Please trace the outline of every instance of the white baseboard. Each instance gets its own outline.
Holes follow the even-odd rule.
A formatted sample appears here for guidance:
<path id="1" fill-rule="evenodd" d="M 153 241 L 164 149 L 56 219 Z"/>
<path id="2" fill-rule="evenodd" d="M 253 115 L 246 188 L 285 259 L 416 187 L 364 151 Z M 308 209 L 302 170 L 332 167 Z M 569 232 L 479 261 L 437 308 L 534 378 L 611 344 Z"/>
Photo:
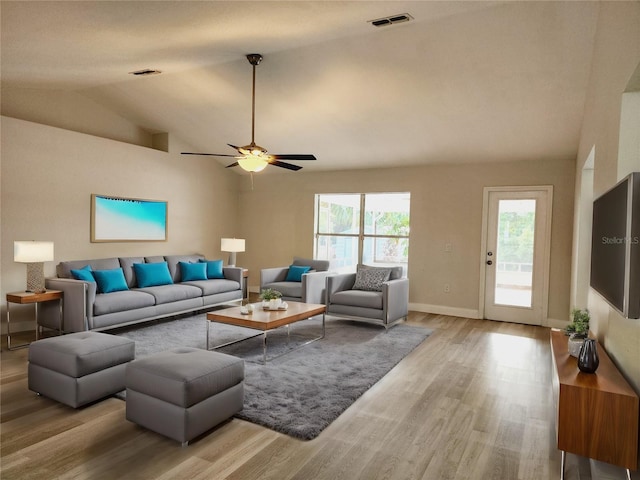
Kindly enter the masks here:
<path id="1" fill-rule="evenodd" d="M 546 324 L 543 326 L 546 326 L 550 328 L 555 328 L 562 329 L 566 328 L 569 322 L 566 320 L 562 320 L 551 318 L 547 318 Z"/>
<path id="2" fill-rule="evenodd" d="M 465 318 L 480 319 L 481 317 L 478 310 L 453 307 L 441 305 L 434 305 L 414 303 L 409 303 L 409 310 L 414 311 L 422 312 L 452 316 Z"/>
<path id="3" fill-rule="evenodd" d="M 479 319 L 483 318 L 478 310 L 461 308 L 442 305 L 436 305 L 413 303 L 409 303 L 409 310 L 421 312 L 445 315 L 466 318 Z M 561 320 L 553 318 L 547 318 L 544 327 L 563 329 L 567 326 L 568 322 L 565 320 Z"/>

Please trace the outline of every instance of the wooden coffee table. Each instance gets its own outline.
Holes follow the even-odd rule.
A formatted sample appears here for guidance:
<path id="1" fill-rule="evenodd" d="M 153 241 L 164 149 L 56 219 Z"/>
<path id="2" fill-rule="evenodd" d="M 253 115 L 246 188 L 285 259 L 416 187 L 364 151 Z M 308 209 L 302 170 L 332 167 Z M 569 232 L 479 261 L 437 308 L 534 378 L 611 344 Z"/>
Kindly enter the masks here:
<path id="1" fill-rule="evenodd" d="M 325 334 L 325 305 L 317 304 L 310 304 L 299 302 L 288 302 L 288 308 L 284 310 L 263 310 L 261 303 L 255 304 L 253 313 L 242 315 L 240 306 L 210 312 L 206 314 L 207 320 L 207 350 L 219 348 L 263 335 L 263 364 L 267 363 L 267 332 L 286 325 L 289 330 L 289 325 L 302 320 L 308 319 L 314 316 L 322 314 L 322 335 L 303 343 L 300 347 L 324 338 Z M 210 348 L 209 337 L 209 330 L 210 322 L 216 322 L 262 331 L 259 334 Z"/>

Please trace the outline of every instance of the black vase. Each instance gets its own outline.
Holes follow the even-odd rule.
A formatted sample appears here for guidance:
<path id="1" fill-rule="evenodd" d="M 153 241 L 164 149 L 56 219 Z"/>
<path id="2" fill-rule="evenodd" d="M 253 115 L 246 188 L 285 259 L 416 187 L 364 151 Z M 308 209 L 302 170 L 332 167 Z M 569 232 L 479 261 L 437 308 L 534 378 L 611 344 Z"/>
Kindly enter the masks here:
<path id="1" fill-rule="evenodd" d="M 596 341 L 593 339 L 586 339 L 580 350 L 578 357 L 578 367 L 582 372 L 587 373 L 595 373 L 599 365 L 599 359 L 596 346 Z"/>

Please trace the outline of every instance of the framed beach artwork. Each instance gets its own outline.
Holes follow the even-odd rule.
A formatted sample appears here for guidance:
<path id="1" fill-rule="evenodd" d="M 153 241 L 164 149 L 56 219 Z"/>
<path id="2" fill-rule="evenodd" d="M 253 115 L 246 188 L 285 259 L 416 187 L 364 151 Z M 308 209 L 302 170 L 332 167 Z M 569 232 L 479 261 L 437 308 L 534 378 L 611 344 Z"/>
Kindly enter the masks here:
<path id="1" fill-rule="evenodd" d="M 91 194 L 91 242 L 117 242 L 140 241 L 166 241 L 168 233 L 167 215 L 168 209 L 168 202 L 164 201 L 128 198 Z"/>

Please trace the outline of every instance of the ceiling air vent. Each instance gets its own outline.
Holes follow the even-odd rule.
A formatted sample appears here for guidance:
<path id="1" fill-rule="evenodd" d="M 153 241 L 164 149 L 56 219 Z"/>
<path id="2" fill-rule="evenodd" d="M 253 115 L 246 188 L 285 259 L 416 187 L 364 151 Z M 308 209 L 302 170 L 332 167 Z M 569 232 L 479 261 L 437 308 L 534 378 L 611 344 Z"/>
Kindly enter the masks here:
<path id="1" fill-rule="evenodd" d="M 154 75 L 162 73 L 160 70 L 146 68 L 148 69 L 144 69 L 136 71 L 129 72 L 129 74 L 131 74 L 135 76 L 143 76 Z"/>
<path id="2" fill-rule="evenodd" d="M 414 19 L 411 15 L 407 13 L 398 14 L 373 20 L 367 21 L 376 27 L 380 27 L 400 23 L 407 22 Z"/>

